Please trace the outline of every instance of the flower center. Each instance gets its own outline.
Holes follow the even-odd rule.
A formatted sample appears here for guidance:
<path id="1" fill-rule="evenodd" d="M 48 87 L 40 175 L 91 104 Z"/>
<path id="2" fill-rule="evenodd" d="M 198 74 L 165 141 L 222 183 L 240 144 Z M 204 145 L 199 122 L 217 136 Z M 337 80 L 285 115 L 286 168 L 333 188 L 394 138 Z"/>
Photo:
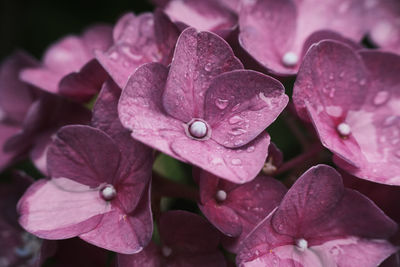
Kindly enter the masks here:
<path id="1" fill-rule="evenodd" d="M 287 52 L 283 55 L 282 60 L 283 64 L 287 67 L 292 67 L 296 65 L 298 61 L 298 57 L 294 52 L 288 51 L 290 52 Z"/>
<path id="2" fill-rule="evenodd" d="M 194 121 L 189 127 L 189 132 L 193 137 L 198 138 L 202 138 L 206 136 L 208 131 L 208 129 L 206 123 L 202 121 Z"/>
<path id="3" fill-rule="evenodd" d="M 220 202 L 225 201 L 227 197 L 227 193 L 223 190 L 218 190 L 215 197 L 216 197 L 216 200 Z"/>
<path id="4" fill-rule="evenodd" d="M 296 245 L 299 249 L 303 251 L 304 250 L 308 248 L 308 243 L 305 239 L 301 238 L 296 240 Z"/>
<path id="5" fill-rule="evenodd" d="M 172 250 L 171 248 L 167 246 L 163 246 L 161 250 L 162 253 L 164 257 L 167 257 L 171 255 L 172 254 Z"/>
<path id="6" fill-rule="evenodd" d="M 337 130 L 342 137 L 346 137 L 350 135 L 351 131 L 351 130 L 350 126 L 346 123 L 343 122 L 341 123 L 337 126 Z"/>
<path id="7" fill-rule="evenodd" d="M 101 195 L 104 200 L 109 201 L 115 198 L 115 197 L 117 193 L 113 185 L 107 185 L 102 189 L 101 190 Z"/>

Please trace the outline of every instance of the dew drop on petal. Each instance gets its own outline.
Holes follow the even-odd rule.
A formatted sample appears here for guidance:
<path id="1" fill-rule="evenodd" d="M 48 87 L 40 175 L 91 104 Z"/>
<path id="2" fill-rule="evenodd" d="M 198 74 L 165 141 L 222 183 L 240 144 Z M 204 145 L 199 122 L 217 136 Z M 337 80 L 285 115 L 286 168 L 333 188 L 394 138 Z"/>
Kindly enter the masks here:
<path id="1" fill-rule="evenodd" d="M 204 67 L 205 71 L 210 72 L 212 69 L 212 64 L 211 63 L 207 63 Z"/>
<path id="2" fill-rule="evenodd" d="M 244 118 L 239 117 L 241 116 L 235 115 L 231 117 L 228 122 L 231 124 L 236 124 L 244 120 L 242 119 Z"/>
<path id="3" fill-rule="evenodd" d="M 231 160 L 232 165 L 238 166 L 242 164 L 242 161 L 240 159 L 236 158 L 235 158 Z"/>
<path id="4" fill-rule="evenodd" d="M 115 61 L 117 60 L 119 56 L 117 52 L 115 51 L 113 52 L 109 55 L 110 59 L 111 59 Z"/>
<path id="5" fill-rule="evenodd" d="M 253 146 L 251 146 L 247 148 L 246 151 L 250 153 L 254 151 L 255 149 L 255 147 Z"/>
<path id="6" fill-rule="evenodd" d="M 336 247 L 332 247 L 329 251 L 329 253 L 335 256 L 339 255 L 339 252 L 340 254 L 339 248 Z"/>
<path id="7" fill-rule="evenodd" d="M 217 201 L 221 202 L 226 200 L 227 196 L 227 193 L 223 190 L 219 190 L 216 192 L 216 196 L 215 196 Z"/>
<path id="8" fill-rule="evenodd" d="M 343 122 L 341 123 L 337 126 L 337 130 L 341 136 L 346 137 L 351 134 L 351 130 L 350 126 L 346 123 Z"/>
<path id="9" fill-rule="evenodd" d="M 383 104 L 387 102 L 389 98 L 389 92 L 385 91 L 381 91 L 379 92 L 378 92 L 375 96 L 373 100 L 373 103 L 378 106 Z"/>
<path id="10" fill-rule="evenodd" d="M 207 134 L 207 126 L 204 122 L 200 121 L 194 121 L 189 127 L 189 132 L 193 137 L 198 138 L 202 138 L 206 136 Z"/>
<path id="11" fill-rule="evenodd" d="M 399 118 L 395 115 L 392 115 L 388 117 L 383 121 L 382 126 L 385 127 L 389 127 L 395 124 L 395 123 L 398 119 Z"/>
<path id="12" fill-rule="evenodd" d="M 291 67 L 295 66 L 298 62 L 298 56 L 293 52 L 289 51 L 284 54 L 282 58 L 282 63 L 287 67 Z"/>
<path id="13" fill-rule="evenodd" d="M 104 200 L 109 201 L 115 198 L 115 197 L 117 193 L 114 187 L 114 186 L 109 184 L 109 185 L 104 186 L 101 190 L 101 195 Z"/>
<path id="14" fill-rule="evenodd" d="M 229 102 L 229 101 L 225 99 L 217 98 L 215 101 L 215 105 L 221 110 L 225 109 L 228 106 Z"/>

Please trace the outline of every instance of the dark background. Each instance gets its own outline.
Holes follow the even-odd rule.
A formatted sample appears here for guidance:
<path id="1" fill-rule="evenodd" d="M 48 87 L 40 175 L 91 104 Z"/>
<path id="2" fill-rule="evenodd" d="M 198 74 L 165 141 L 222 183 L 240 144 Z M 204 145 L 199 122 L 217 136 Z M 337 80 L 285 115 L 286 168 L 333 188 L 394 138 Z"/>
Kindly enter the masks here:
<path id="1" fill-rule="evenodd" d="M 0 61 L 16 49 L 23 49 L 40 59 L 42 54 L 49 45 L 59 39 L 68 34 L 79 34 L 83 29 L 91 24 L 98 22 L 103 22 L 114 24 L 120 16 L 126 12 L 133 12 L 138 13 L 153 10 L 153 6 L 148 0 L 98 0 L 96 1 L 76 0 L 0 0 Z"/>

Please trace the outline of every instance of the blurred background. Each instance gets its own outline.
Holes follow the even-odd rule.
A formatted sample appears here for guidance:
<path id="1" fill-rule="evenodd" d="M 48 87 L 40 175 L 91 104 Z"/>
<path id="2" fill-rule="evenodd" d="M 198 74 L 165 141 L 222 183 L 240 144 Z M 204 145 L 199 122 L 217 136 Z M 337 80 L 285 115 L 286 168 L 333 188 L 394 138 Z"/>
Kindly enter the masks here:
<path id="1" fill-rule="evenodd" d="M 17 48 L 23 49 L 30 53 L 38 59 L 41 59 L 42 54 L 49 45 L 58 39 L 68 34 L 78 34 L 86 27 L 96 22 L 115 23 L 120 16 L 126 12 L 132 11 L 136 13 L 150 11 L 154 8 L 148 0 L 119 0 L 115 1 L 105 0 L 90 1 L 84 0 L 0 0 L 0 61 Z"/>

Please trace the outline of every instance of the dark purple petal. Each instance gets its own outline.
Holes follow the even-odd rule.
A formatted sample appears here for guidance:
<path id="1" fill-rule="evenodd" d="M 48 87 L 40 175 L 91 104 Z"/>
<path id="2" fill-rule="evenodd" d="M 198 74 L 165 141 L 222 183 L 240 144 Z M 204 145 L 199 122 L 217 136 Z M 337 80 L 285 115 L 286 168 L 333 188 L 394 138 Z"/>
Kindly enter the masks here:
<path id="1" fill-rule="evenodd" d="M 186 123 L 193 118 L 203 118 L 204 114 L 204 100 L 206 91 L 209 87 L 213 78 L 223 73 L 236 69 L 243 69 L 242 65 L 239 60 L 235 57 L 232 50 L 224 40 L 216 35 L 206 32 L 198 32 L 193 28 L 188 28 L 180 36 L 177 43 L 173 60 L 170 69 L 163 96 L 163 105 L 168 114 Z"/>
<path id="2" fill-rule="evenodd" d="M 120 151 L 112 139 L 101 131 L 87 126 L 79 126 L 65 126 L 58 132 L 51 147 L 49 148 L 47 160 L 48 160 L 48 170 L 51 177 L 56 178 L 67 178 L 92 187 L 97 187 L 104 183 L 114 183 L 120 159 Z"/>
<path id="3" fill-rule="evenodd" d="M 141 198 L 140 202 L 134 211 L 128 214 L 119 209 L 115 209 L 104 215 L 100 223 L 91 231 L 80 235 L 79 237 L 88 242 L 97 246 L 120 253 L 131 254 L 139 252 L 147 245 L 151 238 L 153 226 L 150 204 L 150 187 L 147 187 Z"/>
<path id="4" fill-rule="evenodd" d="M 212 139 L 226 147 L 240 147 L 254 139 L 274 121 L 288 103 L 288 98 L 281 83 L 272 78 L 257 72 L 245 70 L 238 70 L 225 73 L 215 78 L 210 85 L 205 97 L 205 119 L 210 125 L 212 129 Z"/>

